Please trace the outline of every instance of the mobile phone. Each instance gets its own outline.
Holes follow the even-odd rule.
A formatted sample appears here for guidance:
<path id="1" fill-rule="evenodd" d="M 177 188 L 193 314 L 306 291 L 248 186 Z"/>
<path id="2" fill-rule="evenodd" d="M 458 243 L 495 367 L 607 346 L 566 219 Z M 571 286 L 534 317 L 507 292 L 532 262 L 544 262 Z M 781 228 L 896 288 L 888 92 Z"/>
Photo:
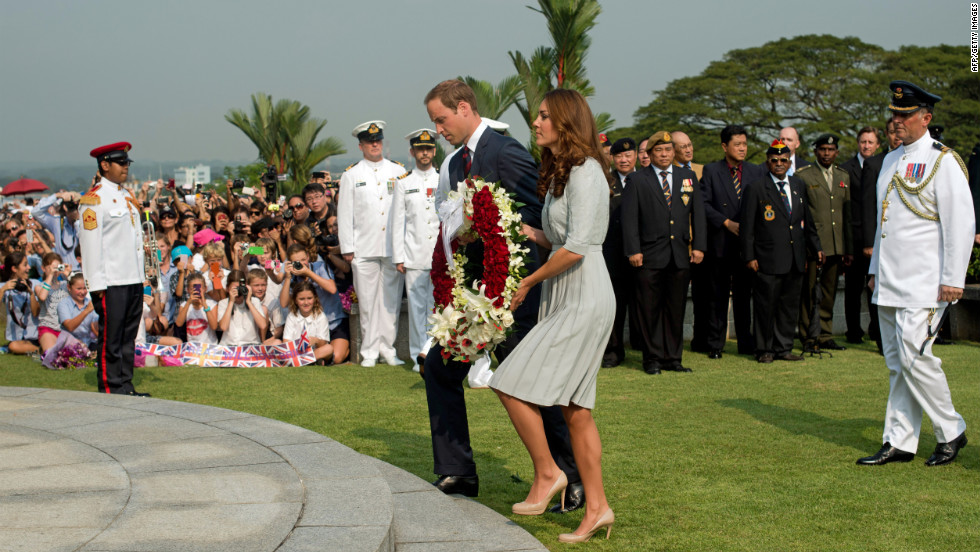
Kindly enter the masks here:
<path id="1" fill-rule="evenodd" d="M 275 260 L 269 260 L 264 262 L 264 269 L 271 269 L 276 271 L 280 270 L 282 265 L 281 261 Z"/>
<path id="2" fill-rule="evenodd" d="M 214 275 L 218 275 L 220 272 L 220 263 L 218 262 L 212 262 L 210 263 L 209 264 L 209 268 L 210 272 Z"/>
<path id="3" fill-rule="evenodd" d="M 202 292 L 202 284 L 198 283 L 194 283 L 192 287 L 193 293 L 200 295 Z"/>
<path id="4" fill-rule="evenodd" d="M 146 285 L 148 286 L 144 286 L 143 292 L 145 296 L 151 296 L 153 291 L 153 287 Z"/>
<path id="5" fill-rule="evenodd" d="M 265 251 L 264 247 L 260 246 L 252 246 L 247 249 L 247 254 L 254 255 L 261 255 L 265 254 Z"/>
<path id="6" fill-rule="evenodd" d="M 32 229 L 28 228 L 26 231 L 26 241 L 30 243 L 34 241 L 34 234 Z"/>

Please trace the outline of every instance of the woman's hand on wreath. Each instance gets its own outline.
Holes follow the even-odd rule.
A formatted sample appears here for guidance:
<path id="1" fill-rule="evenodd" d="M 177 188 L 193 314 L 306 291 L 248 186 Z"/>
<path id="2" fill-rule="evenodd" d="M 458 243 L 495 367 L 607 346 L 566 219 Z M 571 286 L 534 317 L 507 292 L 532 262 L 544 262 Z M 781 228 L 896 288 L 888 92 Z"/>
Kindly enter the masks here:
<path id="1" fill-rule="evenodd" d="M 510 305 L 510 310 L 514 311 L 522 305 L 528 293 L 533 286 L 529 284 L 527 279 L 523 279 L 520 283 L 512 298 Z"/>
<path id="2" fill-rule="evenodd" d="M 469 233 L 464 233 L 458 235 L 456 239 L 460 245 L 467 245 L 477 241 L 477 236 Z"/>

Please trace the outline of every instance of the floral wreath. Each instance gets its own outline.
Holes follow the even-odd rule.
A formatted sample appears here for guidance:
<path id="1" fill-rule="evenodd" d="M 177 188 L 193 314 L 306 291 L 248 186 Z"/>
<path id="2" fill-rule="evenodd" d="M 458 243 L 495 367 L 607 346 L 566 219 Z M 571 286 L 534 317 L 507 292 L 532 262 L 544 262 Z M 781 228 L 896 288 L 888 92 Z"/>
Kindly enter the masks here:
<path id="1" fill-rule="evenodd" d="M 516 209 L 520 207 L 498 183 L 489 183 L 478 177 L 466 180 L 448 195 L 448 201 L 463 200 L 464 218 L 458 234 L 481 240 L 484 248 L 483 260 L 469 258 L 466 247 L 460 247 L 457 238 L 450 243 L 454 265 L 451 269 L 445 255 L 443 229 L 440 225 L 439 239 L 434 250 L 431 277 L 433 282 L 435 307 L 429 321 L 431 326 L 429 332 L 443 348 L 442 357 L 470 363 L 480 354 L 492 351 L 512 330 L 514 318 L 509 308 L 513 295 L 527 271 L 525 267 L 529 251 L 519 244 L 528 238 L 521 233 L 522 219 Z"/>

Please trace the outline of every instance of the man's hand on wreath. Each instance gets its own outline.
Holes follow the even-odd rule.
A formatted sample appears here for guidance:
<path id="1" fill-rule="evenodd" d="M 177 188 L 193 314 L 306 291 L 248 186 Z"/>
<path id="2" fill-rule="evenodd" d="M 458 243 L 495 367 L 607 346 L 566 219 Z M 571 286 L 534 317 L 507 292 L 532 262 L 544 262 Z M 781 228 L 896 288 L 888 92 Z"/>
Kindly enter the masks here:
<path id="1" fill-rule="evenodd" d="M 478 240 L 478 236 L 470 233 L 466 233 L 462 234 L 459 234 L 456 239 L 460 245 L 468 245 Z"/>

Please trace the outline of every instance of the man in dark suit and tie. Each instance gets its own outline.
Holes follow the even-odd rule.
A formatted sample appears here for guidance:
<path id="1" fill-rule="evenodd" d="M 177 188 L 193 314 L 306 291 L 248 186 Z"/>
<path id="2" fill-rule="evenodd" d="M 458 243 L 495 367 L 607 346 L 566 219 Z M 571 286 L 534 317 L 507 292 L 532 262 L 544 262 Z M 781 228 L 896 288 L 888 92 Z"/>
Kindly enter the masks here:
<path id="1" fill-rule="evenodd" d="M 780 130 L 779 138 L 786 146 L 790 148 L 791 154 L 791 165 L 787 173 L 788 175 L 793 176 L 797 170 L 798 170 L 811 164 L 796 153 L 801 143 L 801 139 L 797 130 L 793 127 L 785 127 Z"/>
<path id="2" fill-rule="evenodd" d="M 602 362 L 602 367 L 614 367 L 622 363 L 625 357 L 624 328 L 626 318 L 633 295 L 633 271 L 623 251 L 621 209 L 627 177 L 634 172 L 638 153 L 635 141 L 629 137 L 620 139 L 613 143 L 610 150 L 613 160 L 614 171 L 613 194 L 610 200 L 610 211 L 608 231 L 603 246 L 603 254 L 613 287 L 616 300 L 616 313 L 612 330 Z M 634 325 L 631 317 L 631 332 Z"/>
<path id="3" fill-rule="evenodd" d="M 749 269 L 755 273 L 753 289 L 754 328 L 757 360 L 761 363 L 770 363 L 774 360 L 801 361 L 803 357 L 792 353 L 794 332 L 797 321 L 807 250 L 822 263 L 823 255 L 813 220 L 809 212 L 804 184 L 797 178 L 786 175 L 791 162 L 790 148 L 777 139 L 767 151 L 768 173 L 760 179 L 753 181 L 747 186 L 743 197 L 740 236 L 743 255 Z"/>
<path id="4" fill-rule="evenodd" d="M 498 182 L 523 205 L 519 210 L 524 223 L 541 229 L 541 204 L 536 195 L 538 169 L 532 157 L 516 139 L 492 131 L 479 115 L 475 94 L 469 86 L 457 79 L 439 83 L 427 94 L 424 103 L 436 130 L 450 143 L 460 148 L 460 152 L 446 159 L 442 168 L 437 198 L 443 197 L 468 176 L 478 176 L 489 182 Z M 478 494 L 479 482 L 470 442 L 462 382 L 470 369 L 469 364 L 442 358 L 442 347 L 436 344 L 425 357 L 425 381 L 434 459 L 434 471 L 439 477 L 434 485 L 447 494 L 457 493 L 472 497 Z M 557 464 L 567 476 L 569 483 L 566 493 L 565 512 L 584 505 L 584 492 L 569 442 L 569 433 L 559 406 L 540 409 L 549 446 Z M 536 323 L 540 297 L 539 290 L 532 290 L 523 303 L 514 313 L 517 330 L 494 351 L 500 362 Z M 482 242 L 474 242 L 465 246 L 471 258 L 482 257 Z M 527 269 L 533 272 L 537 267 L 539 256 L 533 246 Z"/>
<path id="5" fill-rule="evenodd" d="M 653 134 L 647 141 L 651 165 L 630 175 L 623 199 L 622 218 L 624 251 L 635 271 L 635 299 L 631 307 L 636 326 L 631 325 L 634 343 L 640 343 L 645 373 L 660 374 L 661 370 L 691 372 L 682 365 L 683 324 L 688 284 L 690 280 L 690 265 L 701 263 L 706 244 L 704 209 L 697 176 L 689 169 L 673 165 L 674 151 L 670 133 L 663 131 Z"/>
<path id="6" fill-rule="evenodd" d="M 743 126 L 729 125 L 721 130 L 721 145 L 725 155 L 725 159 L 705 165 L 701 187 L 708 229 L 707 234 L 706 268 L 712 276 L 712 289 L 707 343 L 709 359 L 721 359 L 727 332 L 729 297 L 733 305 L 735 329 L 739 354 L 754 354 L 755 343 L 751 335 L 751 273 L 742 261 L 739 241 L 740 211 L 744 183 L 760 179 L 765 173 L 764 168 L 744 161 L 747 153 L 747 134 Z"/>
<path id="7" fill-rule="evenodd" d="M 854 157 L 841 164 L 840 168 L 848 173 L 850 182 L 852 241 L 853 262 L 845 271 L 845 296 L 844 300 L 846 324 L 846 338 L 849 343 L 862 343 L 864 331 L 861 325 L 861 297 L 867 291 L 867 302 L 870 311 L 870 304 L 871 293 L 866 284 L 868 268 L 870 258 L 862 254 L 866 246 L 873 246 L 873 240 L 867 243 L 864 229 L 866 225 L 870 225 L 873 239 L 875 220 L 866 220 L 862 182 L 862 174 L 866 161 L 874 155 L 880 145 L 878 129 L 869 126 L 861 129 L 857 134 L 858 150 Z"/>

